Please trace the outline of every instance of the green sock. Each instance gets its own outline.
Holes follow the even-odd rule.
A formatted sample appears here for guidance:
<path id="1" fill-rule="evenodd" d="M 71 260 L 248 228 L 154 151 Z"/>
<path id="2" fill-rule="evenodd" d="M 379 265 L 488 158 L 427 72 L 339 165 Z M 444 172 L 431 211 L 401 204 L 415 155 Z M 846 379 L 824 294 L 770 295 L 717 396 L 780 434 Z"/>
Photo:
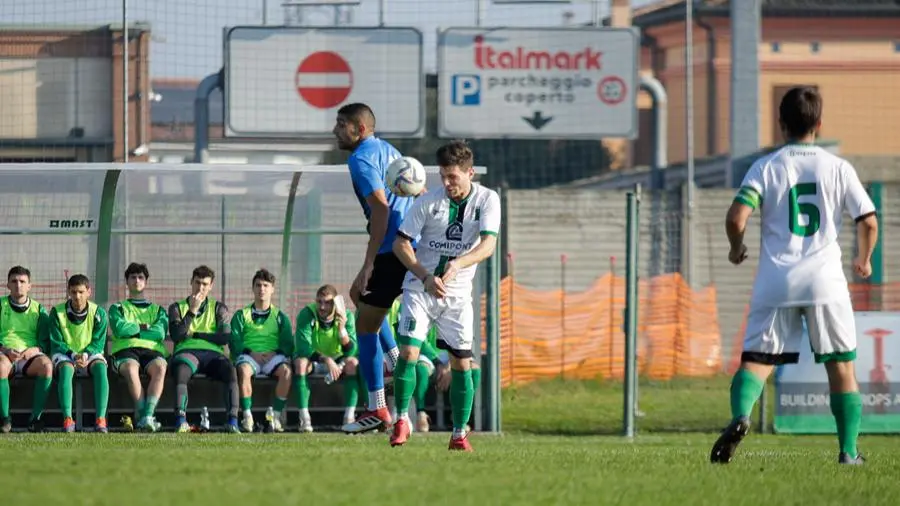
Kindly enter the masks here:
<path id="1" fill-rule="evenodd" d="M 730 393 L 732 417 L 736 419 L 742 416 L 750 416 L 752 412 L 754 404 L 760 396 L 765 386 L 765 382 L 757 376 L 749 371 L 741 368 L 734 375 L 731 385 Z"/>
<path id="2" fill-rule="evenodd" d="M 471 370 L 462 371 L 452 370 L 451 375 L 450 394 L 452 413 L 453 430 L 463 430 L 471 415 L 474 393 Z"/>
<path id="3" fill-rule="evenodd" d="M 341 378 L 344 389 L 344 407 L 356 407 L 358 403 L 359 390 L 358 387 L 358 381 L 355 376 L 344 376 Z"/>
<path id="4" fill-rule="evenodd" d="M 402 416 L 408 413 L 410 401 L 412 397 L 416 384 L 416 376 L 415 365 L 401 357 L 398 360 L 393 373 L 395 405 L 398 416 Z"/>
<path id="5" fill-rule="evenodd" d="M 58 371 L 58 400 L 61 412 L 65 418 L 72 418 L 72 393 L 74 372 L 74 367 L 69 365 L 61 365 Z"/>
<path id="6" fill-rule="evenodd" d="M 150 416 L 154 416 L 155 412 L 159 400 L 157 397 L 147 396 L 145 400 L 143 407 L 143 416 L 146 417 Z"/>
<path id="7" fill-rule="evenodd" d="M 417 411 L 421 412 L 425 411 L 426 403 L 426 397 L 429 385 L 430 376 L 428 367 L 423 363 L 420 362 L 416 364 L 415 371 L 415 380 L 416 382 L 413 397 L 415 400 Z"/>
<path id="8" fill-rule="evenodd" d="M 10 392 L 9 381 L 6 377 L 0 380 L 0 418 L 9 418 L 9 409 Z"/>
<path id="9" fill-rule="evenodd" d="M 39 376 L 35 379 L 32 408 L 31 420 L 39 420 L 41 417 L 51 388 L 52 380 L 51 376 Z"/>
<path id="10" fill-rule="evenodd" d="M 243 411 L 251 410 L 252 406 L 252 397 L 241 397 L 240 400 L 240 406 Z"/>
<path id="11" fill-rule="evenodd" d="M 94 399 L 97 418 L 106 418 L 107 412 L 109 393 L 109 386 L 106 363 L 98 361 L 90 365 L 90 373 L 93 380 L 94 390 Z"/>
<path id="12" fill-rule="evenodd" d="M 300 409 L 308 409 L 309 405 L 310 392 L 307 379 L 305 375 L 299 375 L 294 377 L 294 389 L 299 410 Z"/>
<path id="13" fill-rule="evenodd" d="M 282 412 L 286 406 L 287 400 L 286 398 L 276 397 L 273 401 L 273 411 L 278 412 Z"/>
<path id="14" fill-rule="evenodd" d="M 481 379 L 481 368 L 470 368 L 472 374 L 473 388 L 475 393 L 482 386 Z"/>
<path id="15" fill-rule="evenodd" d="M 844 393 L 832 393 L 830 397 L 830 406 L 836 422 L 840 451 L 848 454 L 852 457 L 858 457 L 857 441 L 860 428 L 862 409 L 862 402 L 859 392 L 848 392 Z"/>

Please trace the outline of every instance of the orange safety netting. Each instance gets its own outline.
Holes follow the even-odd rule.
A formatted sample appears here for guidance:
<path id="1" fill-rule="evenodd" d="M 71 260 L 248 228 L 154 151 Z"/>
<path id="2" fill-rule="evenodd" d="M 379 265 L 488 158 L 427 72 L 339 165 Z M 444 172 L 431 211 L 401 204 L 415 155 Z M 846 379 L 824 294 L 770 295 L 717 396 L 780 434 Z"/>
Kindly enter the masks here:
<path id="1" fill-rule="evenodd" d="M 624 332 L 625 278 L 606 274 L 596 280 L 590 288 L 580 293 L 531 290 L 515 283 L 509 276 L 501 282 L 501 385 L 519 384 L 543 378 L 561 377 L 575 379 L 605 378 L 620 379 L 624 376 Z M 640 374 L 653 379 L 669 379 L 676 376 L 713 376 L 721 371 L 721 345 L 714 286 L 693 291 L 678 274 L 668 274 L 641 281 L 639 291 L 638 338 L 638 358 Z"/>

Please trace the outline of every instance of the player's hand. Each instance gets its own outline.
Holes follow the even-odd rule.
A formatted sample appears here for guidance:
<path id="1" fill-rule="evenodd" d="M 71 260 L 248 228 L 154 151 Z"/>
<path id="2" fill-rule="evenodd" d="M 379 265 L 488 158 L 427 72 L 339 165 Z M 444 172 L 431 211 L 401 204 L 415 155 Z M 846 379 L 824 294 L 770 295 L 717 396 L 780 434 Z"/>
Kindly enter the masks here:
<path id="1" fill-rule="evenodd" d="M 855 272 L 858 277 L 865 279 L 872 275 L 872 268 L 870 260 L 865 260 L 857 256 L 853 261 L 853 267 Z"/>
<path id="2" fill-rule="evenodd" d="M 446 365 L 442 365 L 437 368 L 437 375 L 435 381 L 435 385 L 438 390 L 443 392 L 448 390 L 450 385 L 451 379 L 450 367 L 447 363 Z"/>
<path id="3" fill-rule="evenodd" d="M 199 294 L 193 294 L 188 297 L 189 311 L 195 314 L 197 314 L 201 306 L 205 300 L 205 297 Z"/>
<path id="4" fill-rule="evenodd" d="M 342 372 L 334 360 L 330 358 L 326 358 L 325 363 L 329 370 L 329 374 L 333 382 L 338 380 Z"/>
<path id="5" fill-rule="evenodd" d="M 76 354 L 75 361 L 75 363 L 76 367 L 81 368 L 85 368 L 87 365 L 87 358 L 88 358 L 86 353 L 79 353 L 81 354 Z"/>
<path id="6" fill-rule="evenodd" d="M 3 350 L 5 355 L 9 358 L 10 362 L 14 362 L 18 361 L 21 357 L 21 352 L 11 348 L 6 348 Z"/>
<path id="7" fill-rule="evenodd" d="M 346 322 L 346 315 L 343 314 L 338 312 L 335 312 L 335 314 L 334 321 L 339 330 L 345 328 Z"/>
<path id="8" fill-rule="evenodd" d="M 733 248 L 729 251 L 728 258 L 731 263 L 735 265 L 739 265 L 746 259 L 748 255 L 746 246 L 742 243 L 739 248 L 735 249 Z"/>
<path id="9" fill-rule="evenodd" d="M 354 291 L 357 293 L 356 297 L 368 294 L 367 286 L 373 272 L 374 266 L 366 263 L 359 272 L 351 288 L 351 299 L 353 299 Z M 355 304 L 356 300 L 354 300 Z"/>
<path id="10" fill-rule="evenodd" d="M 147 330 L 149 327 L 149 325 L 143 323 L 139 325 L 140 330 Z"/>
<path id="11" fill-rule="evenodd" d="M 456 261 L 450 261 L 445 265 L 445 269 L 443 274 L 441 277 L 443 284 L 447 284 L 453 281 L 457 274 L 459 270 Z"/>
<path id="12" fill-rule="evenodd" d="M 426 292 L 437 298 L 443 298 L 446 294 L 446 290 L 442 279 L 434 275 L 430 275 L 425 278 L 424 285 Z"/>

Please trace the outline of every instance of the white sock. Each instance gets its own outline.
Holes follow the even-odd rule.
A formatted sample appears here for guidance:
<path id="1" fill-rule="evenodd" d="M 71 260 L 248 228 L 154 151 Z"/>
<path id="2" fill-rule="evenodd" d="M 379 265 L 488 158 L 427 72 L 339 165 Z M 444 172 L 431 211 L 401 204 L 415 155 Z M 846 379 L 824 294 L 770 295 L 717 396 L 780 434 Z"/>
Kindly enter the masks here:
<path id="1" fill-rule="evenodd" d="M 395 368 L 399 358 L 399 351 L 398 347 L 394 347 L 387 351 L 386 356 L 390 364 L 391 371 L 393 371 Z"/>
<path id="2" fill-rule="evenodd" d="M 245 418 L 249 418 L 252 417 L 252 411 L 248 409 L 244 409 L 246 410 L 243 410 L 243 415 Z"/>
<path id="3" fill-rule="evenodd" d="M 308 408 L 302 408 L 301 410 L 300 408 L 300 413 L 301 419 L 306 420 L 310 420 L 310 414 Z"/>
<path id="4" fill-rule="evenodd" d="M 384 389 L 380 389 L 375 391 L 368 391 L 368 409 L 373 410 L 384 408 L 387 408 L 387 406 Z"/>
<path id="5" fill-rule="evenodd" d="M 465 429 L 458 429 L 454 428 L 452 434 L 452 438 L 455 439 L 459 439 L 465 437 L 466 433 Z"/>
<path id="6" fill-rule="evenodd" d="M 346 407 L 345 409 L 344 416 L 344 420 L 350 420 L 354 418 L 355 418 L 355 412 L 356 408 L 354 407 Z"/>

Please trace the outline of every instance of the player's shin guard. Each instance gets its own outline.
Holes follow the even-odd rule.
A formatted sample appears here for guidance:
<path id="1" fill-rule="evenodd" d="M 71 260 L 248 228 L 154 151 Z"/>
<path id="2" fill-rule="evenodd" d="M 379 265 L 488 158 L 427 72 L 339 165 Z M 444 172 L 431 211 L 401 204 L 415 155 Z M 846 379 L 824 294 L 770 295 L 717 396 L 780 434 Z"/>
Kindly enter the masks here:
<path id="1" fill-rule="evenodd" d="M 730 393 L 732 417 L 734 421 L 741 417 L 750 417 L 755 403 L 759 398 L 765 386 L 765 381 L 746 369 L 740 368 L 734 375 L 731 385 Z"/>
<path id="2" fill-rule="evenodd" d="M 310 391 L 307 378 L 305 375 L 297 375 L 293 377 L 295 395 L 298 408 L 302 410 L 309 408 Z"/>
<path id="3" fill-rule="evenodd" d="M 4 419 L 9 418 L 10 410 L 9 412 L 10 389 L 9 380 L 6 378 L 2 378 L 0 381 L 0 418 Z"/>
<path id="4" fill-rule="evenodd" d="M 387 407 L 384 392 L 383 355 L 380 345 L 378 334 L 374 333 L 367 333 L 358 335 L 359 359 L 359 367 L 366 382 L 369 394 L 368 405 L 368 409 L 373 410 Z"/>
<path id="5" fill-rule="evenodd" d="M 358 403 L 359 392 L 358 385 L 358 381 L 356 375 L 350 376 L 344 375 L 341 379 L 344 392 L 344 408 L 355 408 Z"/>
<path id="6" fill-rule="evenodd" d="M 97 418 L 106 418 L 109 394 L 109 384 L 107 370 L 107 364 L 101 361 L 95 361 L 90 367 L 90 373 L 92 378 L 94 389 L 94 402 Z"/>
<path id="7" fill-rule="evenodd" d="M 52 381 L 52 377 L 48 376 L 38 376 L 35 380 L 33 397 L 31 419 L 34 420 L 38 420 L 41 418 L 51 387 Z"/>
<path id="8" fill-rule="evenodd" d="M 413 397 L 415 401 L 417 411 L 421 412 L 425 411 L 427 391 L 428 391 L 430 376 L 430 372 L 428 366 L 420 362 L 415 365 L 416 381 Z M 395 373 L 395 396 L 396 394 L 396 388 L 397 377 Z"/>
<path id="9" fill-rule="evenodd" d="M 464 433 L 466 425 L 471 415 L 474 396 L 474 391 L 471 370 L 462 371 L 452 370 L 451 375 L 450 395 L 452 412 L 452 419 L 454 435 Z"/>
<path id="10" fill-rule="evenodd" d="M 410 401 L 416 388 L 416 370 L 415 365 L 400 357 L 394 371 L 394 392 L 396 412 L 399 417 L 408 418 L 408 414 Z"/>
<path id="11" fill-rule="evenodd" d="M 830 397 L 830 406 L 836 422 L 840 451 L 847 454 L 851 457 L 858 456 L 857 442 L 860 428 L 862 409 L 862 402 L 859 392 L 847 392 L 843 393 L 832 393 Z"/>
<path id="12" fill-rule="evenodd" d="M 64 418 L 72 418 L 72 393 L 74 373 L 75 373 L 74 367 L 65 365 L 59 367 L 58 376 L 58 400 L 61 412 Z"/>

